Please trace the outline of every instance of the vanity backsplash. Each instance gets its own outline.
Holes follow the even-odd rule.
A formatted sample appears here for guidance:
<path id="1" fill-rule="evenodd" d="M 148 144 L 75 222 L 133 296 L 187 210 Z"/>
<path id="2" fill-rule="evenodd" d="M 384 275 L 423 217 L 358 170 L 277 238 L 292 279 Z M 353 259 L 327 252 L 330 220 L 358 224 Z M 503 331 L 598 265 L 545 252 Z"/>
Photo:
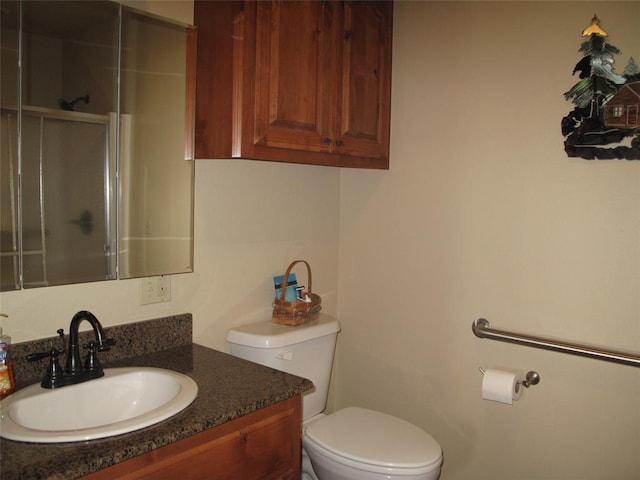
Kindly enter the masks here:
<path id="1" fill-rule="evenodd" d="M 107 338 L 113 338 L 117 343 L 107 351 L 99 352 L 100 362 L 104 365 L 127 358 L 136 357 L 174 347 L 187 345 L 192 343 L 192 313 L 181 314 L 104 328 Z M 12 344 L 10 353 L 14 366 L 16 388 L 19 389 L 41 380 L 47 368 L 47 359 L 34 362 L 28 362 L 25 357 L 31 353 L 48 351 L 52 349 L 59 349 L 63 347 L 62 341 L 58 335 L 47 338 Z M 94 332 L 90 329 L 79 333 L 79 341 L 81 345 L 95 338 Z M 68 321 L 60 321 L 61 325 L 52 325 L 52 329 L 62 328 L 68 328 Z"/>

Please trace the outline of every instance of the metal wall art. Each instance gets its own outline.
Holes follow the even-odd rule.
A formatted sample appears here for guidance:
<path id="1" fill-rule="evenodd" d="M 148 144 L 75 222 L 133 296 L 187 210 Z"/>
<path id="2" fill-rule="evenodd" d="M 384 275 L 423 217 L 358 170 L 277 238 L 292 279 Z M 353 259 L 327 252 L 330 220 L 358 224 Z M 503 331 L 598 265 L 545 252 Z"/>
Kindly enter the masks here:
<path id="1" fill-rule="evenodd" d="M 579 50 L 584 56 L 575 66 L 573 74 L 579 73 L 580 80 L 568 91 L 564 94 L 566 100 L 570 101 L 576 106 L 562 121 L 562 133 L 565 138 L 564 147 L 568 156 L 589 159 L 615 159 L 640 160 L 640 67 L 631 56 L 622 74 L 617 74 L 614 69 L 614 56 L 621 53 L 618 48 L 607 42 L 608 33 L 600 27 L 600 20 L 594 15 L 590 25 L 581 33 L 584 40 Z"/>

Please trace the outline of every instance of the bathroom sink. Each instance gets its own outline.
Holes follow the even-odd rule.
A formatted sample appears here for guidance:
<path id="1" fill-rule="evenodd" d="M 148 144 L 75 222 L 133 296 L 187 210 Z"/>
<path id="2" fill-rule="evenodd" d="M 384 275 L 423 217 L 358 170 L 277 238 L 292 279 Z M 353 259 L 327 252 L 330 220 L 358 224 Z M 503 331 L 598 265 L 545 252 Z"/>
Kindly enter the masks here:
<path id="1" fill-rule="evenodd" d="M 198 387 L 195 381 L 188 376 L 169 370 L 145 367 L 105 368 L 103 377 L 78 384 L 50 390 L 42 388 L 39 383 L 22 389 L 0 402 L 0 436 L 12 440 L 41 443 L 50 443 L 84 441 L 127 433 L 155 424 L 176 414 L 190 405 L 197 395 Z"/>

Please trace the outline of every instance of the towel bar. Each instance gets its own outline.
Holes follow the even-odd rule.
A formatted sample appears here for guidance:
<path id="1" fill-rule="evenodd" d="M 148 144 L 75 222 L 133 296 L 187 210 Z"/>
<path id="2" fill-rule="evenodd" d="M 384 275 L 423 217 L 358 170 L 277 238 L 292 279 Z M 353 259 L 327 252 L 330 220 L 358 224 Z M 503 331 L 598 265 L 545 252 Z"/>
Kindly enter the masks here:
<path id="1" fill-rule="evenodd" d="M 638 367 L 640 367 L 640 355 L 624 352 L 584 345 L 576 344 L 524 334 L 505 331 L 492 328 L 490 322 L 482 317 L 473 322 L 472 327 L 473 332 L 477 337 L 490 339 L 532 347 L 554 351 L 576 355 L 617 363 Z"/>

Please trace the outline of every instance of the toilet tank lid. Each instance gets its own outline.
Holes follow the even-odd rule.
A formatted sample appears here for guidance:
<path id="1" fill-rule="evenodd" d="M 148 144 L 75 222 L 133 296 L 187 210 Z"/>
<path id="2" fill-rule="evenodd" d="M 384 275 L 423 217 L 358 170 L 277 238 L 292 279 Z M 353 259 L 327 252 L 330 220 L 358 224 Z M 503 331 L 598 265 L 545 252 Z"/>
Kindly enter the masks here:
<path id="1" fill-rule="evenodd" d="M 226 337 L 227 342 L 240 345 L 258 348 L 281 348 L 314 339 L 329 335 L 336 334 L 340 331 L 340 323 L 334 318 L 325 314 L 320 314 L 318 319 L 308 323 L 296 326 L 283 325 L 274 323 L 271 321 L 261 321 L 236 327 L 229 330 Z"/>

